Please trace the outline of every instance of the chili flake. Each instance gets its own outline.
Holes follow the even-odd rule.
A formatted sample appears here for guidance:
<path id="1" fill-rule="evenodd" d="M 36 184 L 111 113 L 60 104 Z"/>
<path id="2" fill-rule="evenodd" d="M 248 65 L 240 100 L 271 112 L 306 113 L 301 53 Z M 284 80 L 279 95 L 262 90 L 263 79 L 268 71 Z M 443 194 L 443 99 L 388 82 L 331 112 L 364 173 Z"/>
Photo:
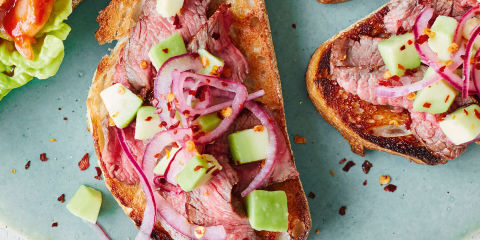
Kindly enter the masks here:
<path id="1" fill-rule="evenodd" d="M 309 192 L 308 195 L 309 198 L 314 199 L 316 195 L 312 192 Z"/>
<path id="2" fill-rule="evenodd" d="M 320 232 L 320 230 L 316 229 L 315 231 L 315 235 L 316 233 L 318 235 Z"/>
<path id="3" fill-rule="evenodd" d="M 424 33 L 430 37 L 430 38 L 434 38 L 436 34 L 434 34 L 436 33 L 430 30 L 432 29 L 428 28 L 425 28 L 424 31 Z"/>
<path id="4" fill-rule="evenodd" d="M 476 117 L 476 118 L 480 119 L 480 112 L 476 109 L 474 109 L 474 113 Z"/>
<path id="5" fill-rule="evenodd" d="M 233 111 L 234 110 L 230 107 L 225 107 L 227 108 L 223 108 L 221 111 L 221 114 L 223 118 L 226 118 L 232 115 Z"/>
<path id="6" fill-rule="evenodd" d="M 256 132 L 263 132 L 264 130 L 264 129 L 263 125 L 257 125 L 252 129 Z"/>
<path id="7" fill-rule="evenodd" d="M 416 97 L 416 93 L 415 92 L 411 92 L 413 93 L 409 93 L 407 96 L 407 99 L 410 100 L 414 100 Z"/>
<path id="8" fill-rule="evenodd" d="M 447 95 L 446 100 L 445 98 L 445 103 L 447 103 L 450 97 L 450 95 Z"/>
<path id="9" fill-rule="evenodd" d="M 367 180 L 366 180 L 363 182 L 363 186 L 366 186 L 367 184 Z"/>
<path id="10" fill-rule="evenodd" d="M 296 135 L 294 139 L 294 142 L 297 144 L 304 144 L 306 143 L 306 139 L 307 138 L 303 137 Z"/>
<path id="11" fill-rule="evenodd" d="M 405 50 L 406 48 L 405 44 L 404 46 L 403 44 L 400 48 L 401 51 Z"/>
<path id="12" fill-rule="evenodd" d="M 330 170 L 330 174 L 333 176 L 335 176 L 335 172 L 334 174 L 333 170 Z"/>
<path id="13" fill-rule="evenodd" d="M 344 216 L 346 213 L 346 209 L 347 207 L 346 206 L 342 206 L 339 210 L 339 214 L 342 216 Z"/>
<path id="14" fill-rule="evenodd" d="M 54 224 L 53 222 L 51 226 L 53 227 L 57 227 L 58 226 L 58 222 L 54 222 Z"/>
<path id="15" fill-rule="evenodd" d="M 340 164 L 342 164 L 346 162 L 346 158 L 344 158 L 340 160 L 339 163 Z"/>
<path id="16" fill-rule="evenodd" d="M 25 164 L 25 169 L 28 169 L 30 167 L 31 161 L 30 160 L 26 162 L 28 163 Z"/>
<path id="17" fill-rule="evenodd" d="M 152 116 L 148 116 L 145 120 L 146 122 L 147 120 L 147 122 L 152 120 L 153 119 Z"/>
<path id="18" fill-rule="evenodd" d="M 11 173 L 14 174 L 16 173 L 16 170 L 15 169 L 11 169 Z"/>
<path id="19" fill-rule="evenodd" d="M 192 151 L 196 150 L 195 143 L 192 141 L 190 140 L 186 142 L 186 148 L 188 152 L 194 152 Z"/>
<path id="20" fill-rule="evenodd" d="M 87 170 L 90 165 L 89 160 L 89 155 L 87 152 L 78 163 L 78 165 L 81 171 Z"/>
<path id="21" fill-rule="evenodd" d="M 428 108 L 430 108 L 432 104 L 428 102 L 427 102 L 423 104 L 423 107 Z"/>
<path id="22" fill-rule="evenodd" d="M 427 40 L 428 42 L 429 36 L 427 35 L 421 35 L 416 41 L 420 44 L 422 44 L 426 42 Z"/>
<path id="23" fill-rule="evenodd" d="M 148 63 L 144 60 L 143 59 L 140 63 L 140 67 L 143 69 L 146 69 L 148 67 Z"/>
<path id="24" fill-rule="evenodd" d="M 352 161 L 348 161 L 346 165 L 344 166 L 342 170 L 346 172 L 347 172 L 356 164 Z"/>
<path id="25" fill-rule="evenodd" d="M 296 29 L 296 24 L 292 24 L 292 28 L 295 29 Z"/>
<path id="26" fill-rule="evenodd" d="M 379 181 L 381 185 L 385 185 L 389 183 L 391 180 L 390 176 L 388 175 L 382 175 L 384 176 L 380 176 Z"/>
<path id="27" fill-rule="evenodd" d="M 170 92 L 167 97 L 167 101 L 170 102 L 171 102 L 175 99 L 175 95 L 174 94 Z"/>
<path id="28" fill-rule="evenodd" d="M 65 201 L 65 194 L 61 194 L 57 199 L 58 201 L 64 203 Z"/>
<path id="29" fill-rule="evenodd" d="M 94 178 L 98 180 L 103 180 L 101 179 L 102 171 L 100 167 L 95 167 L 95 169 L 97 173 L 96 177 L 95 175 Z"/>
<path id="30" fill-rule="evenodd" d="M 205 167 L 201 165 L 199 165 L 195 167 L 194 170 L 195 172 L 200 170 L 201 169 Z"/>
<path id="31" fill-rule="evenodd" d="M 386 191 L 391 192 L 395 192 L 397 188 L 397 186 L 392 184 L 390 184 L 384 187 L 385 192 Z"/>
<path id="32" fill-rule="evenodd" d="M 454 53 L 458 51 L 459 49 L 459 48 L 458 44 L 454 43 L 453 43 L 449 46 L 448 50 L 450 53 Z"/>
<path id="33" fill-rule="evenodd" d="M 367 160 L 366 159 L 362 165 L 362 169 L 365 174 L 368 174 L 372 166 L 373 166 L 372 163 Z"/>
<path id="34" fill-rule="evenodd" d="M 209 59 L 206 57 L 201 57 L 201 62 L 203 67 L 207 67 L 209 64 Z"/>
<path id="35" fill-rule="evenodd" d="M 165 48 L 161 50 L 163 51 L 163 52 L 167 54 L 169 51 L 169 49 L 167 48 Z"/>
<path id="36" fill-rule="evenodd" d="M 41 155 L 40 153 L 40 160 L 44 162 L 48 160 L 47 155 L 46 157 L 46 153 L 42 153 Z"/>

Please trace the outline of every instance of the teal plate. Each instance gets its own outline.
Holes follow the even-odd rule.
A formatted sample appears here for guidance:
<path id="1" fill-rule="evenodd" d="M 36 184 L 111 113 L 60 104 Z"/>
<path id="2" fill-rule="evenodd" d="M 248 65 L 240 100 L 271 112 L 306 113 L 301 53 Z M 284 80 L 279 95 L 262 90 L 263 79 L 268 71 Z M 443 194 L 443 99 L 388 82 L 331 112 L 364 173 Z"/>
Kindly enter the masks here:
<path id="1" fill-rule="evenodd" d="M 266 0 L 282 81 L 288 126 L 291 141 L 296 134 L 307 138 L 306 144 L 292 146 L 305 191 L 314 193 L 317 197 L 308 199 L 310 206 L 313 224 L 309 239 L 467 239 L 480 228 L 480 171 L 479 146 L 472 146 L 460 158 L 445 165 L 433 167 L 417 165 L 405 159 L 380 152 L 371 151 L 363 158 L 350 152 L 350 147 L 340 134 L 317 114 L 306 93 L 304 77 L 309 58 L 319 44 L 382 5 L 386 0 L 357 0 L 335 5 L 323 5 L 314 0 Z M 67 202 L 80 184 L 86 184 L 102 190 L 104 199 L 99 220 L 113 239 L 126 239 L 135 237 L 136 229 L 108 192 L 103 182 L 94 179 L 96 159 L 90 135 L 86 130 L 86 112 L 85 101 L 94 71 L 99 61 L 112 45 L 98 46 L 93 35 L 97 27 L 95 20 L 97 13 L 107 5 L 106 1 L 85 0 L 75 11 L 68 22 L 74 28 L 66 43 L 66 56 L 60 72 L 53 78 L 43 81 L 35 80 L 6 96 L 0 103 L 0 225 L 31 239 L 96 239 L 95 233 L 83 222 L 69 213 L 63 204 L 57 201 L 57 197 L 65 192 Z M 387 192 L 379 185 L 378 177 L 387 173 L 398 188 L 394 193 Z M 85 171 L 80 171 L 77 164 L 85 153 L 91 154 L 91 167 Z M 357 163 L 348 173 L 341 170 L 343 166 L 338 163 L 343 157 Z M 373 163 L 373 168 L 367 175 L 362 172 L 361 165 L 366 158 Z M 40 153 L 47 153 L 48 161 L 42 163 L 39 158 Z M 346 213 L 343 217 L 338 213 L 341 206 L 346 206 Z M 25 171 L 24 166 L 29 159 L 32 163 L 29 169 Z M 58 227 L 52 228 L 52 222 L 58 222 Z M 365 180 L 369 181 L 366 186 L 361 185 Z M 50 142 L 51 137 L 58 141 Z"/>

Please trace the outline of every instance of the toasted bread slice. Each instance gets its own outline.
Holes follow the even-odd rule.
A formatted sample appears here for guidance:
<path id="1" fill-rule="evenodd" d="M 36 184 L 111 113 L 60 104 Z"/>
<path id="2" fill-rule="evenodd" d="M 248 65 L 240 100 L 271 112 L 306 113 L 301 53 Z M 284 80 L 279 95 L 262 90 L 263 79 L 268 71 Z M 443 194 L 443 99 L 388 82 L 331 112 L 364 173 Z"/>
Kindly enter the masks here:
<path id="1" fill-rule="evenodd" d="M 358 36 L 359 34 L 366 35 L 375 36 L 382 33 L 383 29 L 383 19 L 389 10 L 388 6 L 384 5 L 368 16 L 349 27 L 318 47 L 310 61 L 306 75 L 306 84 L 310 99 L 324 119 L 336 128 L 348 141 L 352 147 L 352 151 L 363 156 L 365 148 L 375 150 L 384 151 L 392 154 L 399 155 L 421 164 L 437 165 L 449 161 L 437 156 L 432 153 L 426 148 L 425 144 L 418 140 L 412 135 L 397 137 L 382 137 L 373 135 L 367 130 L 372 128 L 391 124 L 393 122 L 403 125 L 409 120 L 409 113 L 406 111 L 399 113 L 392 112 L 390 108 L 386 106 L 374 105 L 365 101 L 361 100 L 358 96 L 348 93 L 339 86 L 336 81 L 330 78 L 330 56 L 332 45 L 341 38 Z M 382 119 L 373 121 L 375 115 L 382 116 Z M 365 111 L 361 112 L 353 110 L 359 107 Z"/>
<path id="2" fill-rule="evenodd" d="M 128 185 L 108 175 L 102 156 L 105 140 L 101 126 L 101 121 L 109 117 L 100 96 L 100 92 L 112 84 L 115 64 L 119 58 L 130 28 L 135 23 L 136 11 L 141 1 L 119 0 L 113 0 L 107 8 L 101 12 L 97 19 L 100 23 L 100 27 L 96 34 L 97 40 L 101 43 L 118 40 L 117 46 L 109 56 L 105 56 L 98 65 L 87 100 L 89 127 L 92 133 L 97 156 L 104 175 L 106 185 L 125 212 L 135 223 L 137 227 L 141 224 L 143 211 L 145 206 L 145 200 L 143 192 L 139 185 Z M 232 40 L 247 58 L 250 68 L 250 72 L 245 82 L 249 91 L 264 89 L 266 94 L 259 101 L 270 109 L 282 129 L 286 139 L 288 141 L 284 112 L 281 86 L 270 30 L 268 17 L 266 12 L 264 0 L 245 1 L 241 0 L 213 0 L 209 7 L 209 12 L 213 12 L 221 3 L 231 3 L 230 10 L 234 13 L 234 18 L 230 33 Z M 311 227 L 311 221 L 308 204 L 300 180 L 298 178 L 269 186 L 270 190 L 283 190 L 287 193 L 289 214 L 289 235 L 295 239 L 306 239 Z M 158 221 L 151 238 L 158 239 L 184 239 L 181 235 L 170 236 Z M 263 231 L 256 234 L 263 239 L 275 239 L 279 233 L 267 232 Z"/>

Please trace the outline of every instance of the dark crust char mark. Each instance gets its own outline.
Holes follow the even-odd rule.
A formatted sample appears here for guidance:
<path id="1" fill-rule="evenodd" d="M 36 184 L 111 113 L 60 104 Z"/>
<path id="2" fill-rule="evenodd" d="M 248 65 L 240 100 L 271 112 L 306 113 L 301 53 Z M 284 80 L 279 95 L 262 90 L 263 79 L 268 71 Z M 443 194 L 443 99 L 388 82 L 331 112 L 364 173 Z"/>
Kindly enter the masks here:
<path id="1" fill-rule="evenodd" d="M 329 108 L 334 109 L 335 113 L 345 124 L 362 138 L 376 145 L 399 153 L 417 158 L 429 165 L 435 165 L 447 162 L 435 156 L 419 141 L 412 135 L 401 137 L 397 137 L 391 138 L 375 136 L 369 133 L 368 129 L 377 125 L 366 122 L 365 115 L 354 111 L 355 105 L 360 106 L 367 113 L 369 112 L 381 114 L 387 114 L 387 119 L 395 119 L 401 124 L 408 121 L 409 115 L 406 111 L 399 113 L 394 113 L 386 106 L 376 106 L 360 99 L 355 95 L 347 93 L 338 85 L 336 81 L 329 79 L 330 75 L 330 58 L 332 43 L 324 52 L 319 63 L 315 81 L 316 87 L 322 89 L 321 92 Z M 389 11 L 389 7 L 384 7 L 374 15 L 375 16 L 362 23 L 351 31 L 347 32 L 344 36 L 356 40 L 359 35 L 366 35 L 374 37 L 384 35 L 383 18 Z"/>

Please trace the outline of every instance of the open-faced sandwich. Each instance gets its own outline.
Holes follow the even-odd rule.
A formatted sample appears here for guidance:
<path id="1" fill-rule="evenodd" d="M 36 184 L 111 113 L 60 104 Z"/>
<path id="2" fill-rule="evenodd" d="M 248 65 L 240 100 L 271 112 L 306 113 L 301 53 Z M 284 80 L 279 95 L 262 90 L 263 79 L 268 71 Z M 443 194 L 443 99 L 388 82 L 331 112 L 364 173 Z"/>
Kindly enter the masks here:
<path id="1" fill-rule="evenodd" d="M 0 100 L 12 90 L 25 84 L 34 78 L 45 79 L 55 75 L 61 65 L 64 55 L 64 47 L 63 42 L 67 37 L 71 29 L 67 24 L 63 22 L 71 14 L 72 10 L 81 0 L 46 0 L 0 0 L 0 85 Z"/>
<path id="2" fill-rule="evenodd" d="M 137 239 L 281 239 L 305 239 L 312 225 L 306 198 L 295 167 L 286 131 L 281 88 L 264 0 L 243 1 L 235 0 L 114 0 L 98 17 L 100 27 L 96 35 L 100 43 L 119 40 L 112 54 L 103 58 L 94 77 L 87 102 L 89 122 L 99 162 L 105 176 L 106 185 L 126 213 L 140 229 Z"/>
<path id="3" fill-rule="evenodd" d="M 480 17 L 480 9 L 475 0 L 432 0 L 428 1 L 414 0 L 392 0 L 387 4 L 320 46 L 312 57 L 307 71 L 306 82 L 310 98 L 318 110 L 326 120 L 338 129 L 351 145 L 354 152 L 364 155 L 364 148 L 379 150 L 403 156 L 417 162 L 433 165 L 444 163 L 461 155 L 470 143 L 478 141 L 480 134 L 480 108 L 478 104 L 480 87 L 480 52 L 476 52 L 480 44 Z"/>

